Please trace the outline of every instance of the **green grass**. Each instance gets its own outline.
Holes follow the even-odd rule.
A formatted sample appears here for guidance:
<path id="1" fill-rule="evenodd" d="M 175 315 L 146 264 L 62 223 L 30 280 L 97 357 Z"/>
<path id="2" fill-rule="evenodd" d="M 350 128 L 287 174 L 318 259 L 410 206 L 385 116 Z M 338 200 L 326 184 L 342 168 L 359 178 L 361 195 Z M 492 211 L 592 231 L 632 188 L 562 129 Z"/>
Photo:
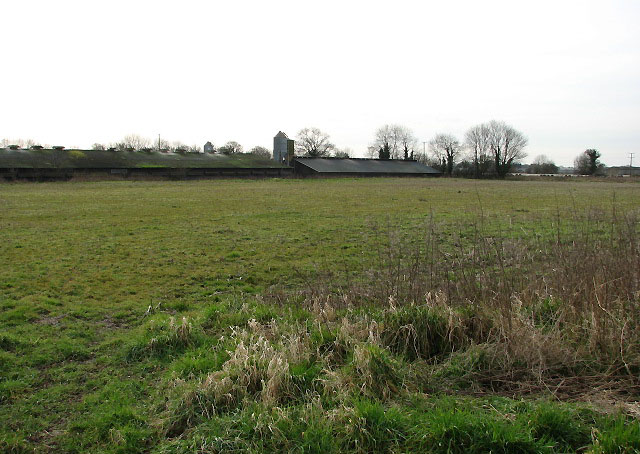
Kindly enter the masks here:
<path id="1" fill-rule="evenodd" d="M 435 179 L 349 179 L 341 180 L 305 180 L 0 184 L 0 452 L 227 452 L 584 452 L 639 452 L 640 426 L 623 415 L 602 415 L 584 403 L 558 404 L 536 395 L 523 399 L 445 397 L 437 384 L 446 382 L 453 389 L 473 390 L 477 383 L 465 371 L 487 368 L 480 346 L 469 347 L 467 338 L 450 336 L 448 314 L 421 307 L 403 307 L 393 312 L 367 307 L 321 313 L 302 303 L 309 288 L 322 285 L 326 269 L 355 279 L 380 257 L 381 240 L 389 228 L 419 239 L 431 223 L 442 224 L 451 233 L 441 240 L 452 247 L 470 240 L 480 218 L 489 231 L 506 238 L 525 236 L 549 239 L 572 232 L 572 214 L 629 212 L 640 207 L 640 185 L 635 182 L 552 181 L 482 181 Z M 226 400 L 205 382 L 209 375 L 251 380 L 248 393 L 234 388 L 234 400 Z M 253 346 L 261 336 L 268 341 L 265 348 L 248 353 L 256 374 L 245 378 L 242 363 L 229 364 L 241 341 Z M 529 313 L 543 329 L 555 321 L 559 302 L 543 300 Z M 368 344 L 364 319 L 377 322 L 381 335 L 379 344 Z M 281 376 L 269 360 L 287 357 L 289 373 Z M 597 235 L 609 235 L 605 224 L 592 223 Z M 421 387 L 414 384 L 423 370 L 427 379 Z M 413 333 L 402 329 L 410 323 L 419 328 Z M 266 393 L 260 380 L 273 386 Z M 351 324 L 339 324 L 346 313 Z"/>

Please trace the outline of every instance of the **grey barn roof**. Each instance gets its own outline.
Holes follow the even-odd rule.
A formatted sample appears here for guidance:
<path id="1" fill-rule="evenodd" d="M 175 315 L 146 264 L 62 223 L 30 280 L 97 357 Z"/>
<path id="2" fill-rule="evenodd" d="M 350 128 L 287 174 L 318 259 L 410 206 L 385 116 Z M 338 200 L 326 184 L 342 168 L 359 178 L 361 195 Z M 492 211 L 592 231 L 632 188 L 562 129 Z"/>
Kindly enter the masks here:
<path id="1" fill-rule="evenodd" d="M 388 174 L 440 174 L 440 172 L 430 167 L 413 160 L 389 160 L 346 158 L 313 158 L 297 157 L 295 159 L 298 164 L 305 166 L 319 173 L 365 173 Z"/>

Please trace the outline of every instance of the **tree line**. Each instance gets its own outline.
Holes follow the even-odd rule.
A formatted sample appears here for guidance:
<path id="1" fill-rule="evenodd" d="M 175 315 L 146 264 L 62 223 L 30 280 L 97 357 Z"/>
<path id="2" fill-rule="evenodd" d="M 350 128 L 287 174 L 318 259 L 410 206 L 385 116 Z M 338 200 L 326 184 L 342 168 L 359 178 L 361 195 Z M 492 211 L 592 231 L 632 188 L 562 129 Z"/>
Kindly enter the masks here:
<path id="1" fill-rule="evenodd" d="M 172 142 L 160 138 L 155 141 L 133 134 L 126 136 L 120 141 L 107 146 L 97 143 L 91 147 L 95 150 L 128 151 L 153 151 L 183 153 L 201 153 L 205 152 L 212 153 L 218 153 L 227 155 L 244 153 L 244 149 L 242 145 L 236 141 L 228 141 L 224 145 L 217 147 L 210 142 L 206 143 L 211 147 L 205 151 L 202 146 L 196 145 L 192 145 L 188 146 L 183 143 L 178 141 Z M 265 147 L 257 146 L 248 151 L 249 154 L 257 155 L 267 158 L 271 158 L 271 151 Z"/>
<path id="2" fill-rule="evenodd" d="M 409 128 L 394 124 L 382 126 L 376 130 L 373 143 L 368 147 L 368 157 L 386 160 L 417 160 L 437 168 L 447 175 L 453 175 L 456 165 L 460 164 L 465 151 L 474 175 L 479 178 L 491 172 L 501 177 L 509 172 L 513 163 L 527 156 L 524 150 L 528 142 L 527 138 L 519 131 L 503 122 L 492 121 L 473 127 L 467 131 L 464 142 L 459 141 L 454 135 L 442 133 L 438 134 L 429 141 L 429 154 L 425 147 L 420 152 L 417 138 Z M 344 156 L 344 152 L 338 155 L 334 152 L 339 151 L 331 142 L 329 135 L 316 128 L 305 128 L 298 133 L 296 144 L 296 154 L 315 157 L 327 156 Z"/>
<path id="3" fill-rule="evenodd" d="M 395 124 L 384 125 L 376 130 L 373 143 L 368 147 L 367 157 L 388 160 L 415 160 L 431 166 L 450 176 L 454 175 L 480 178 L 488 176 L 504 177 L 508 173 L 527 156 L 525 149 L 528 144 L 528 139 L 523 133 L 502 121 L 493 120 L 472 127 L 466 132 L 462 141 L 449 133 L 438 133 L 420 149 L 418 140 L 410 128 Z M 332 142 L 329 135 L 317 128 L 304 128 L 297 134 L 295 147 L 296 155 L 314 157 L 350 157 L 350 150 L 337 148 Z M 605 166 L 599 161 L 600 154 L 596 149 L 589 149 L 577 156 L 574 165 L 574 173 L 586 175 L 601 174 Z M 527 173 L 544 174 L 558 173 L 558 166 L 545 155 L 538 155 L 527 169 Z"/>

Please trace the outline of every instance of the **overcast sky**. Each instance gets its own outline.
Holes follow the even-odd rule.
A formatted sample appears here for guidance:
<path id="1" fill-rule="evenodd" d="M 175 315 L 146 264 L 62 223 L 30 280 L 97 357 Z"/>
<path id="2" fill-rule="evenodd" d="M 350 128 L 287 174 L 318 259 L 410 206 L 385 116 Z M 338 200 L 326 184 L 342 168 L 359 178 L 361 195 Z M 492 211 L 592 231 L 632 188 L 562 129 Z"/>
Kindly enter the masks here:
<path id="1" fill-rule="evenodd" d="M 256 145 L 272 147 L 272 137 L 281 129 L 293 138 L 300 128 L 314 126 L 326 131 L 338 147 L 348 147 L 362 157 L 378 126 L 393 122 L 411 128 L 422 143 L 441 131 L 462 137 L 470 126 L 493 119 L 506 121 L 529 137 L 527 162 L 544 153 L 561 165 L 570 165 L 577 154 L 587 148 L 598 148 L 606 165 L 628 165 L 630 152 L 640 161 L 640 0 L 442 1 L 176 1 L 17 1 L 1 2 L 0 138 L 30 138 L 42 143 L 84 147 L 115 141 L 130 133 L 203 145 L 208 139 L 218 146 L 235 139 L 248 149 Z"/>

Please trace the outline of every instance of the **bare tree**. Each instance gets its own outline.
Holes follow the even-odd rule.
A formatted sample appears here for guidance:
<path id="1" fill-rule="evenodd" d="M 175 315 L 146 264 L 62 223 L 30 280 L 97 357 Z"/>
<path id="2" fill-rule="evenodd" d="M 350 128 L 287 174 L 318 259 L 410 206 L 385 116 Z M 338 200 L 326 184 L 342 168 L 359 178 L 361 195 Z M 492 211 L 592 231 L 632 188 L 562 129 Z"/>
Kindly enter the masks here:
<path id="1" fill-rule="evenodd" d="M 173 141 L 171 145 L 171 150 L 176 153 L 185 153 L 187 152 L 189 147 L 187 145 L 180 141 Z"/>
<path id="2" fill-rule="evenodd" d="M 140 149 L 149 147 L 151 143 L 149 139 L 140 136 L 135 134 L 131 134 L 124 137 L 123 141 L 127 147 L 132 148 L 135 150 L 140 150 Z"/>
<path id="3" fill-rule="evenodd" d="M 129 134 L 124 137 L 120 142 L 115 143 L 112 147 L 117 149 L 119 151 L 132 151 L 139 150 L 150 147 L 151 141 L 138 135 L 134 134 Z"/>
<path id="4" fill-rule="evenodd" d="M 468 130 L 465 135 L 465 145 L 469 153 L 469 158 L 473 162 L 474 174 L 475 178 L 479 178 L 489 170 L 491 165 L 490 143 L 490 131 L 486 124 L 482 124 L 473 127 Z"/>
<path id="5" fill-rule="evenodd" d="M 243 149 L 242 145 L 235 141 L 228 141 L 224 146 L 220 147 L 218 151 L 224 154 L 228 155 L 238 153 L 242 153 Z"/>
<path id="6" fill-rule="evenodd" d="M 528 139 L 519 131 L 503 122 L 493 120 L 486 125 L 489 130 L 489 146 L 494 162 L 494 170 L 498 176 L 503 177 L 509 172 L 513 162 L 524 158 L 527 156 L 524 149 L 528 143 Z"/>
<path id="7" fill-rule="evenodd" d="M 154 147 L 157 147 L 157 150 L 160 151 L 166 152 L 171 151 L 172 147 L 171 143 L 167 140 L 163 139 L 159 139 L 158 141 L 154 143 Z"/>
<path id="8" fill-rule="evenodd" d="M 537 174 L 554 174 L 558 172 L 558 167 L 550 158 L 543 154 L 537 156 L 529 167 L 528 169 L 528 173 Z"/>
<path id="9" fill-rule="evenodd" d="M 249 153 L 253 155 L 265 158 L 270 159 L 272 155 L 271 151 L 265 147 L 260 146 L 256 146 L 251 149 Z"/>
<path id="10" fill-rule="evenodd" d="M 451 176 L 452 175 L 455 162 L 459 155 L 462 148 L 458 140 L 453 135 L 447 134 L 437 134 L 429 143 L 429 148 L 432 154 L 440 161 L 444 163 L 444 169 L 447 175 Z"/>
<path id="11" fill-rule="evenodd" d="M 0 142 L 0 148 L 7 148 L 11 145 L 16 145 L 22 149 L 27 149 L 35 145 L 39 145 L 37 142 L 31 139 L 18 139 L 14 140 L 6 139 L 2 139 Z"/>
<path id="12" fill-rule="evenodd" d="M 98 143 L 94 143 L 91 149 L 94 150 L 98 151 L 102 151 L 106 150 L 106 149 L 105 145 Z"/>
<path id="13" fill-rule="evenodd" d="M 318 157 L 327 156 L 335 149 L 335 145 L 330 140 L 330 136 L 326 133 L 317 128 L 304 128 L 298 132 L 295 144 L 296 154 L 313 157 Z"/>
<path id="14" fill-rule="evenodd" d="M 334 157 L 339 158 L 348 158 L 353 154 L 353 150 L 349 148 L 346 147 L 342 149 L 336 149 L 334 153 Z"/>
<path id="15" fill-rule="evenodd" d="M 399 159 L 403 154 L 406 160 L 415 149 L 417 145 L 417 140 L 410 128 L 400 125 L 384 125 L 376 130 L 374 143 L 369 147 L 368 156 L 373 157 L 380 156 L 380 149 L 384 158 L 386 158 L 386 151 L 389 150 L 389 159 Z"/>

